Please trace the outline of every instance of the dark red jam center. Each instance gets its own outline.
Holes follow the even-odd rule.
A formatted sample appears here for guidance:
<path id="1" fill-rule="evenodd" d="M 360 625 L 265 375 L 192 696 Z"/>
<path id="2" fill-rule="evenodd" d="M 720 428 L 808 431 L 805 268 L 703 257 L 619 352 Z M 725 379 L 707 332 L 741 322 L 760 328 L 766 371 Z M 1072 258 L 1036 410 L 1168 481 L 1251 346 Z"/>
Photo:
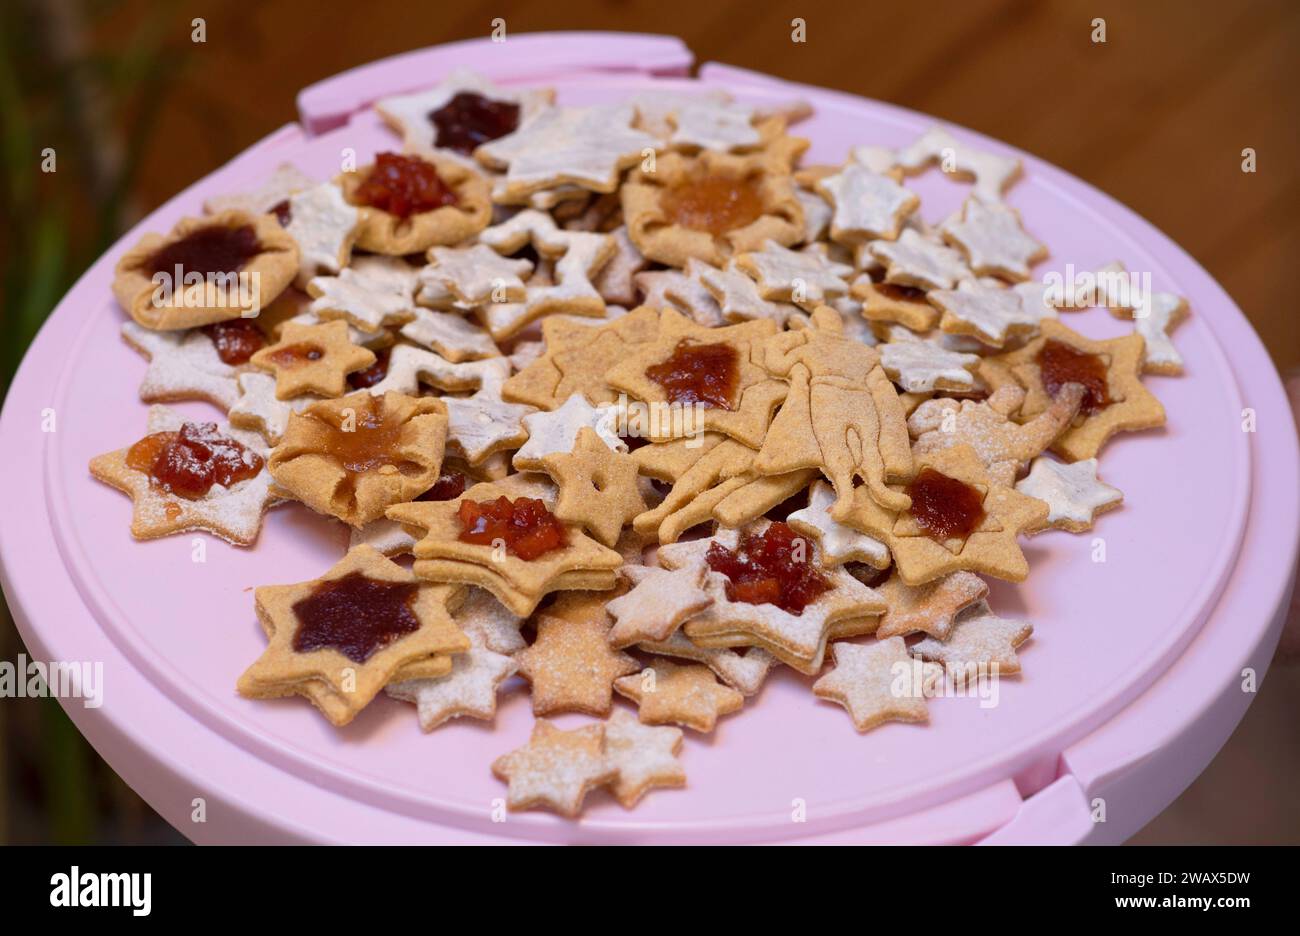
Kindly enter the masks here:
<path id="1" fill-rule="evenodd" d="M 443 471 L 432 487 L 419 496 L 416 500 L 431 501 L 443 501 L 454 500 L 462 495 L 466 487 L 467 480 L 465 475 L 454 471 Z"/>
<path id="2" fill-rule="evenodd" d="M 261 457 L 235 440 L 219 434 L 215 423 L 185 423 L 179 431 L 153 433 L 136 442 L 128 451 L 126 461 L 129 467 L 147 473 L 153 483 L 175 495 L 188 499 L 196 499 L 207 494 L 213 485 L 229 486 L 257 475 L 264 464 Z"/>
<path id="3" fill-rule="evenodd" d="M 1040 371 L 1040 378 L 1047 393 L 1054 398 L 1067 383 L 1081 384 L 1086 391 L 1080 406 L 1080 413 L 1090 415 L 1104 409 L 1114 401 L 1109 397 L 1108 369 L 1104 360 L 1098 355 L 1081 352 L 1065 343 L 1048 339 L 1034 357 Z"/>
<path id="4" fill-rule="evenodd" d="M 362 664 L 374 653 L 398 639 L 419 630 L 420 622 L 410 606 L 418 591 L 417 583 L 384 581 L 367 578 L 361 572 L 352 572 L 340 578 L 319 583 L 308 596 L 296 602 L 292 607 L 299 624 L 292 641 L 295 652 L 305 653 L 320 649 L 334 649 L 356 663 Z"/>
<path id="5" fill-rule="evenodd" d="M 379 153 L 368 176 L 355 190 L 353 198 L 357 203 L 380 209 L 400 218 L 458 203 L 456 195 L 442 180 L 433 164 L 417 157 L 391 153 Z"/>
<path id="6" fill-rule="evenodd" d="M 236 366 L 247 363 L 251 356 L 265 345 L 265 336 L 251 319 L 237 318 L 203 326 L 203 330 L 212 341 L 221 360 L 227 365 Z"/>
<path id="7" fill-rule="evenodd" d="M 542 500 L 523 497 L 512 499 L 502 496 L 493 501 L 479 502 L 465 500 L 460 503 L 458 514 L 461 530 L 458 539 L 463 542 L 481 545 L 495 545 L 498 541 L 504 543 L 507 553 L 528 562 L 550 551 L 564 547 L 566 540 L 563 524 L 549 511 Z"/>
<path id="8" fill-rule="evenodd" d="M 237 273 L 263 249 L 252 225 L 229 227 L 221 225 L 213 225 L 197 229 L 183 238 L 169 243 L 150 254 L 141 264 L 141 268 L 151 276 L 160 273 L 172 274 L 178 265 L 185 274 L 196 272 L 205 275 Z"/>
<path id="9" fill-rule="evenodd" d="M 350 387 L 355 390 L 367 389 L 379 383 L 387 376 L 391 349 L 381 349 L 375 352 L 376 361 L 365 369 L 348 374 L 347 381 Z"/>
<path id="10" fill-rule="evenodd" d="M 444 106 L 429 113 L 428 117 L 437 130 L 436 145 L 468 155 L 480 144 L 499 138 L 518 128 L 520 109 L 519 104 L 494 100 L 472 92 L 459 92 Z"/>
<path id="11" fill-rule="evenodd" d="M 648 368 L 645 373 L 648 378 L 662 387 L 670 403 L 698 403 L 711 407 L 731 410 L 739 376 L 739 354 L 735 348 L 725 343 L 699 344 L 683 339 L 669 358 Z"/>
<path id="12" fill-rule="evenodd" d="M 711 544 L 706 554 L 706 561 L 711 569 L 727 577 L 726 595 L 730 600 L 754 604 L 772 604 L 796 616 L 801 614 L 805 607 L 831 588 L 830 581 L 815 567 L 812 543 L 783 522 L 772 522 L 762 534 L 743 533 L 734 551 L 716 542 Z"/>
<path id="13" fill-rule="evenodd" d="M 984 518 L 983 497 L 977 489 L 959 480 L 950 477 L 930 467 L 924 467 L 905 491 L 913 501 L 909 511 L 922 530 L 932 538 L 941 541 L 953 538 L 965 539 L 976 530 Z"/>

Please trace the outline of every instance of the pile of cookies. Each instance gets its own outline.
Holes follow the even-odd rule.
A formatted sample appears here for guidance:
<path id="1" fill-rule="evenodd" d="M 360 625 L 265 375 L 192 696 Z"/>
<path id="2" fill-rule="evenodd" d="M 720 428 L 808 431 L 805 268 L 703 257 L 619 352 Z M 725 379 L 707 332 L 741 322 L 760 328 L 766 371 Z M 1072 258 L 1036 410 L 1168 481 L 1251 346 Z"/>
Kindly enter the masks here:
<path id="1" fill-rule="evenodd" d="M 644 92 L 618 105 L 558 106 L 551 91 L 501 88 L 474 74 L 455 73 L 431 90 L 378 101 L 376 111 L 401 139 L 367 163 L 320 182 L 285 164 L 255 190 L 209 199 L 205 214 L 146 237 L 119 262 L 113 291 L 129 315 L 121 334 L 148 362 L 139 396 L 153 405 L 141 436 L 91 462 L 92 475 L 132 496 L 137 539 L 202 529 L 243 547 L 256 542 L 265 509 L 291 501 L 348 525 L 352 548 L 315 581 L 257 587 L 254 604 L 268 647 L 237 681 L 240 694 L 259 699 L 304 695 L 336 726 L 346 725 L 381 692 L 413 704 L 425 732 L 459 717 L 493 720 L 501 687 L 527 683 L 537 721 L 530 743 L 493 763 L 512 806 L 578 814 L 587 791 L 605 785 L 629 808 L 653 787 L 683 785 L 682 728 L 705 734 L 755 697 L 774 666 L 806 675 L 813 695 L 843 705 L 859 732 L 891 720 L 922 722 L 937 685 L 968 674 L 1014 675 L 1031 625 L 992 612 L 985 576 L 1019 582 L 1030 572 L 1019 539 L 1051 528 L 1082 532 L 1123 495 L 1098 479 L 1097 455 L 1113 433 L 1162 425 L 1165 412 L 1140 378 L 1182 370 L 1168 331 L 1187 313 L 1183 300 L 1161 292 L 1139 302 L 1106 292 L 1068 304 L 1031 273 L 1048 253 L 1002 196 L 1022 171 L 1018 160 L 973 149 L 936 127 L 900 151 L 864 144 L 837 165 L 800 165 L 808 143 L 788 129 L 810 112 L 801 102 L 760 110 L 719 93 Z M 932 167 L 971 187 L 962 209 L 939 224 L 926 223 L 906 178 Z M 1131 335 L 1089 340 L 1064 322 L 1087 304 L 1133 319 Z M 220 407 L 228 421 L 192 423 L 163 404 L 196 398 Z M 571 711 L 602 719 L 562 732 L 546 717 Z"/>

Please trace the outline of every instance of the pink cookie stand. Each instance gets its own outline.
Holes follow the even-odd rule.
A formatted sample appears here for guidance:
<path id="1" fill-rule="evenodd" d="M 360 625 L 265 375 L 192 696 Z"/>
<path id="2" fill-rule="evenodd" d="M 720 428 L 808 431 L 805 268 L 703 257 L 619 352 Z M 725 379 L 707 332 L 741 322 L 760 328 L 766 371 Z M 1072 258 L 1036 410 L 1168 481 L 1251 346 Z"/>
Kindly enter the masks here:
<path id="1" fill-rule="evenodd" d="M 933 700 L 930 726 L 892 724 L 860 737 L 839 708 L 811 698 L 806 681 L 782 671 L 713 737 L 689 737 L 683 753 L 689 788 L 654 793 L 630 812 L 599 792 L 576 823 L 533 812 L 493 822 L 504 788 L 488 773 L 492 758 L 523 743 L 533 722 L 525 693 L 506 693 L 495 726 L 456 723 L 422 736 L 410 707 L 381 698 L 344 731 L 334 731 L 301 699 L 254 704 L 235 695 L 234 679 L 262 649 L 248 588 L 314 577 L 343 553 L 339 527 L 292 504 L 272 511 L 257 547 L 241 551 L 202 535 L 135 544 L 128 535 L 129 501 L 87 476 L 88 458 L 139 438 L 146 410 L 134 393 L 144 362 L 117 337 L 123 316 L 109 292 L 114 262 L 141 234 L 199 212 L 206 195 L 250 188 L 287 160 L 321 179 L 332 175 L 346 146 L 364 158 L 397 142 L 367 107 L 379 96 L 430 86 L 456 66 L 472 68 L 510 86 L 546 82 L 566 104 L 611 101 L 641 90 L 719 87 L 758 105 L 805 98 L 817 113 L 795 131 L 814 141 L 809 162 L 839 161 L 852 143 L 904 144 L 934 121 L 888 105 L 708 63 L 690 80 L 691 53 L 675 38 L 622 34 L 560 33 L 471 41 L 422 50 L 359 68 L 302 91 L 299 124 L 284 127 L 157 210 L 91 267 L 56 309 L 27 354 L 0 416 L 5 504 L 0 531 L 0 579 L 32 660 L 103 662 L 103 706 L 62 699 L 69 716 L 111 766 L 174 826 L 196 842 L 588 843 L 741 842 L 1102 843 L 1123 841 L 1165 807 L 1208 764 L 1249 706 L 1248 674 L 1262 682 L 1290 599 L 1300 526 L 1300 458 L 1287 399 L 1267 353 L 1232 300 L 1189 255 L 1134 213 L 1064 172 L 1019 152 L 1026 174 L 1007 197 L 1053 254 L 1042 269 L 1092 269 L 1116 257 L 1190 299 L 1193 315 L 1175 334 L 1188 374 L 1148 381 L 1169 411 L 1166 429 L 1117 438 L 1102 453 L 1101 476 L 1125 492 L 1125 504 L 1083 537 L 1051 532 L 1026 542 L 1033 575 L 1019 588 L 995 586 L 991 601 L 998 612 L 1035 621 L 1035 638 L 1022 649 L 1024 675 L 1002 681 L 995 708 L 966 697 Z M 913 178 L 927 220 L 938 221 L 959 204 L 966 187 L 932 172 Z M 1063 317 L 1094 338 L 1123 334 L 1129 326 L 1095 310 Z M 956 127 L 959 138 L 1000 153 L 1013 149 Z M 215 419 L 211 407 L 188 403 L 186 412 Z M 1257 431 L 1242 431 L 1249 410 Z"/>

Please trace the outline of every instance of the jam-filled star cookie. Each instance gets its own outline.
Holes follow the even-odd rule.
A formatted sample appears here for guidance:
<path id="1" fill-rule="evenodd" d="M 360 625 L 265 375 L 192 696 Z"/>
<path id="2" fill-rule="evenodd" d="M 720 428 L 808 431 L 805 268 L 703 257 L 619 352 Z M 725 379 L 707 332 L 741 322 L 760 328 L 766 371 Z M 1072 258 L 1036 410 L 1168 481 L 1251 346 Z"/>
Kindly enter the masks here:
<path id="1" fill-rule="evenodd" d="M 469 640 L 452 621 L 451 612 L 464 593 L 453 586 L 428 584 L 367 546 L 355 548 L 319 579 L 294 585 L 262 586 L 255 590 L 255 605 L 259 618 L 268 619 L 269 647 L 239 679 L 239 693 L 252 698 L 269 698 L 297 692 L 296 686 L 308 680 L 322 680 L 344 704 L 342 711 L 325 711 L 335 725 L 347 724 L 408 663 L 469 650 Z"/>
<path id="2" fill-rule="evenodd" d="M 275 374 L 277 399 L 287 400 L 309 394 L 336 398 L 346 392 L 348 375 L 372 366 L 376 361 L 375 352 L 355 344 L 350 340 L 348 325 L 343 320 L 312 325 L 287 321 L 281 329 L 279 341 L 257 351 L 250 359 L 251 365 Z"/>
<path id="3" fill-rule="evenodd" d="M 1055 442 L 1051 449 L 1070 461 L 1093 458 L 1113 433 L 1159 427 L 1165 423 L 1164 407 L 1140 382 L 1145 342 L 1138 333 L 1110 340 L 1090 340 L 1057 321 L 1043 321 L 1040 336 L 1020 348 L 996 358 L 997 363 L 1009 370 L 1027 391 L 1019 413 L 1028 420 L 1044 412 L 1071 382 L 1083 385 L 1086 393 L 1072 424 Z"/>
<path id="4" fill-rule="evenodd" d="M 570 588 L 597 591 L 612 589 L 616 583 L 615 571 L 623 564 L 623 557 L 554 516 L 555 494 L 553 486 L 540 486 L 530 475 L 513 475 L 503 481 L 477 484 L 456 500 L 441 502 L 417 502 L 390 507 L 387 518 L 425 531 L 413 549 L 416 573 L 430 580 L 478 585 L 492 592 L 511 611 L 522 616 L 530 615 L 546 593 Z"/>
<path id="5" fill-rule="evenodd" d="M 94 477 L 128 494 L 133 499 L 132 536 L 145 540 L 193 530 L 207 531 L 236 545 L 251 545 L 258 536 L 264 511 L 273 501 L 270 476 L 265 465 L 268 450 L 257 434 L 207 422 L 192 422 L 167 406 L 155 405 L 149 411 L 146 435 L 130 446 L 92 458 L 89 468 Z"/>

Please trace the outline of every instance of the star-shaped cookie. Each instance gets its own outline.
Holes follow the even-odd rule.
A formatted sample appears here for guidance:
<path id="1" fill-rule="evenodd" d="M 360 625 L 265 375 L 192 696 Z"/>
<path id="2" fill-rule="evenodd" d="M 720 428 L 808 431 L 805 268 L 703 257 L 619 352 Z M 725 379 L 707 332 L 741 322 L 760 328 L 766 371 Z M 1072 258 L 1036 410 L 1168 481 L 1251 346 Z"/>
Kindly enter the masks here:
<path id="1" fill-rule="evenodd" d="M 348 324 L 340 320 L 314 325 L 301 324 L 290 321 L 283 325 L 278 342 L 261 349 L 250 358 L 250 364 L 273 373 L 277 380 L 276 394 L 278 399 L 285 400 L 309 394 L 336 398 L 347 392 L 347 375 L 373 365 L 377 357 L 373 351 L 353 344 L 349 338 Z"/>
<path id="2" fill-rule="evenodd" d="M 517 470 L 540 470 L 548 456 L 572 452 L 583 429 L 590 429 L 596 434 L 597 440 L 613 451 L 625 452 L 628 446 L 618 435 L 616 426 L 618 413 L 614 407 L 606 405 L 594 407 L 579 395 L 565 401 L 559 408 L 549 412 L 537 412 L 524 417 L 523 424 L 528 433 L 528 440 L 515 454 L 512 463 Z"/>
<path id="3" fill-rule="evenodd" d="M 625 808 L 631 808 L 652 788 L 685 786 L 686 773 L 676 757 L 681 748 L 683 737 L 681 730 L 673 727 L 653 727 L 642 724 L 635 715 L 623 708 L 617 708 L 605 723 L 605 754 L 618 771 L 613 784 L 613 794 Z"/>
<path id="4" fill-rule="evenodd" d="M 953 629 L 946 641 L 926 637 L 911 647 L 912 651 L 926 659 L 941 663 L 950 670 L 983 667 L 1004 675 L 1018 673 L 1021 667 L 1015 650 L 1034 632 L 1029 622 L 1000 618 L 991 611 L 986 601 L 981 600 L 958 615 Z"/>
<path id="5" fill-rule="evenodd" d="M 619 693 L 637 703 L 639 720 L 646 725 L 678 724 L 702 733 L 712 732 L 719 717 L 739 711 L 743 707 L 744 697 L 740 692 L 718 683 L 713 673 L 702 665 L 678 665 L 657 658 L 642 672 L 620 678 L 613 684 Z"/>
<path id="6" fill-rule="evenodd" d="M 605 715 L 610 709 L 613 684 L 617 678 L 639 671 L 639 664 L 630 656 L 612 649 L 608 640 L 609 626 L 601 621 L 564 619 L 551 617 L 543 613 L 536 620 L 537 637 L 533 644 L 514 656 L 521 675 L 530 682 L 533 711 L 537 715 L 576 711 L 594 715 Z"/>
<path id="7" fill-rule="evenodd" d="M 140 400 L 150 403 L 162 403 L 194 399 L 204 400 L 227 411 L 239 396 L 236 368 L 222 361 L 211 338 L 201 330 L 162 332 L 144 328 L 131 320 L 122 324 L 122 338 L 132 347 L 146 357 L 149 362 L 139 388 Z"/>
<path id="8" fill-rule="evenodd" d="M 810 311 L 834 298 L 846 295 L 850 289 L 846 278 L 853 274 L 852 266 L 837 262 L 821 254 L 790 250 L 775 241 L 769 240 L 764 243 L 762 250 L 745 253 L 736 258 L 736 266 L 757 281 L 760 294 L 766 299 L 792 302 Z"/>
<path id="9" fill-rule="evenodd" d="M 269 451 L 257 433 L 232 428 L 223 424 L 210 424 L 216 435 L 239 442 L 261 466 L 255 476 L 235 483 L 228 488 L 216 483 L 200 498 L 179 497 L 153 481 L 148 471 L 133 467 L 128 460 L 130 446 L 91 459 L 89 470 L 95 478 L 129 495 L 133 502 L 131 533 L 137 539 L 145 540 L 193 530 L 203 530 L 237 545 L 251 545 L 257 538 L 265 510 L 275 499 L 270 491 L 272 480 L 264 464 Z M 150 406 L 145 435 L 178 431 L 192 421 L 164 405 Z"/>
<path id="10" fill-rule="evenodd" d="M 816 189 L 835 207 L 830 232 L 832 240 L 846 244 L 854 244 L 880 238 L 891 240 L 896 238 L 906 217 L 920 206 L 920 199 L 888 175 L 875 173 L 861 163 L 850 162 L 833 175 L 825 177 L 816 183 Z"/>
<path id="11" fill-rule="evenodd" d="M 647 508 L 640 486 L 637 462 L 627 454 L 613 451 L 593 428 L 584 425 L 579 431 L 571 453 L 554 452 L 541 457 L 541 467 L 556 483 L 558 490 L 555 513 L 561 520 L 581 526 L 602 544 L 612 547 L 617 543 L 624 525 Z"/>
<path id="12" fill-rule="evenodd" d="M 492 773 L 509 784 L 507 804 L 512 811 L 539 807 L 548 808 L 570 818 L 578 816 L 588 791 L 611 782 L 618 776 L 618 768 L 604 752 L 604 724 L 587 725 L 568 732 L 558 729 L 549 721 L 538 718 L 527 745 L 500 757 L 492 765 Z"/>
<path id="13" fill-rule="evenodd" d="M 864 645 L 838 641 L 832 647 L 836 667 L 814 683 L 812 692 L 819 697 L 839 703 L 847 710 L 857 731 L 865 732 L 887 721 L 922 722 L 929 720 L 924 688 L 927 680 L 932 681 L 938 678 L 933 667 L 922 675 L 921 685 L 910 675 L 922 666 L 914 660 L 901 636 L 891 638 Z"/>
<path id="14" fill-rule="evenodd" d="M 613 647 L 622 648 L 646 642 L 661 643 L 670 639 L 682 622 L 710 605 L 714 599 L 703 589 L 704 566 L 694 566 L 678 570 L 631 565 L 620 573 L 635 585 L 629 592 L 608 602 L 606 609 L 615 622 L 607 638 Z"/>
<path id="15" fill-rule="evenodd" d="M 836 565 L 849 561 L 864 562 L 878 569 L 886 568 L 890 562 L 889 551 L 885 544 L 832 519 L 830 510 L 836 499 L 834 490 L 828 482 L 818 480 L 809 488 L 809 506 L 788 515 L 787 522 L 796 529 L 816 539 L 827 562 Z"/>
<path id="16" fill-rule="evenodd" d="M 1096 458 L 1086 459 L 1069 464 L 1045 457 L 1034 459 L 1028 475 L 1014 486 L 1017 491 L 1046 502 L 1050 509 L 1047 520 L 1049 526 L 1075 532 L 1082 532 L 1091 528 L 1096 514 L 1117 507 L 1122 503 L 1123 495 L 1119 489 L 1100 482 L 1097 476 L 1098 463 Z"/>
<path id="17" fill-rule="evenodd" d="M 988 595 L 988 586 L 981 578 L 970 572 L 958 571 L 919 586 L 908 586 L 895 574 L 876 588 L 888 605 L 875 633 L 881 639 L 920 632 L 942 640 L 950 635 L 957 613 Z"/>
<path id="18" fill-rule="evenodd" d="M 945 224 L 942 229 L 945 238 L 963 251 L 972 270 L 979 276 L 995 276 L 1015 282 L 1029 280 L 1032 265 L 1047 256 L 1047 248 L 1025 232 L 1018 211 L 1003 204 L 972 198 L 965 203 L 961 216 Z"/>
<path id="19" fill-rule="evenodd" d="M 394 698 L 414 703 L 417 707 L 419 722 L 422 730 L 427 732 L 452 719 L 464 716 L 490 721 L 495 718 L 497 694 L 500 684 L 516 672 L 518 664 L 510 657 L 489 650 L 471 639 L 471 648 L 452 657 L 452 671 L 448 675 L 430 679 L 407 680 L 388 684 L 385 691 Z"/>

